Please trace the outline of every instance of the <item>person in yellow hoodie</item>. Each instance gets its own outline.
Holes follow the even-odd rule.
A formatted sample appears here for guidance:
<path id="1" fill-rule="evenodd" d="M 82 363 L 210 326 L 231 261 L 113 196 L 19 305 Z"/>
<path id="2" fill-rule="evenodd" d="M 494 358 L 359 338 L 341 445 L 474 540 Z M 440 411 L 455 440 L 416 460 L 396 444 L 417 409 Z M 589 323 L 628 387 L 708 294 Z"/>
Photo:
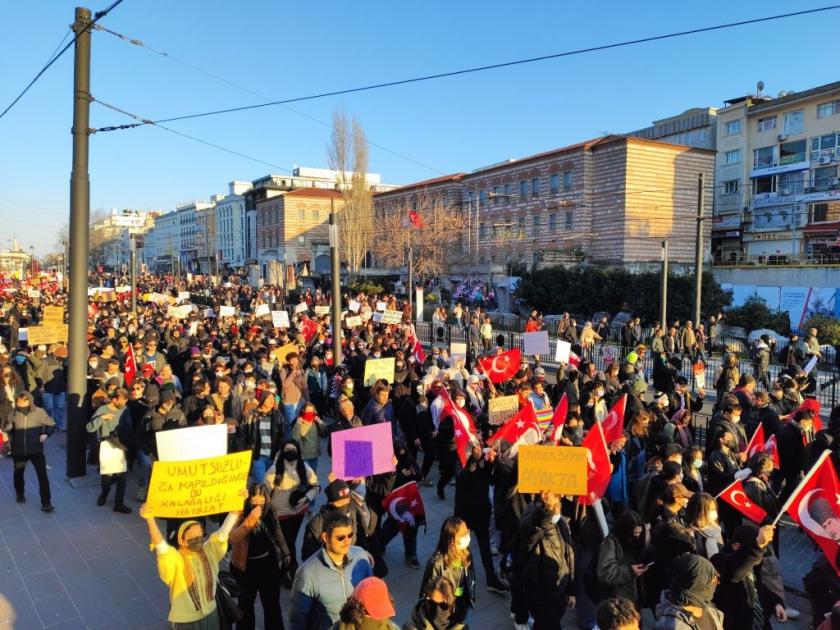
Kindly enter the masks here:
<path id="1" fill-rule="evenodd" d="M 145 519 L 148 526 L 152 547 L 157 551 L 157 565 L 160 578 L 169 587 L 170 607 L 168 621 L 172 630 L 220 630 L 220 618 L 215 598 L 220 562 L 227 551 L 229 535 L 242 511 L 230 512 L 220 528 L 207 538 L 200 523 L 193 520 L 185 521 L 179 528 L 177 535 L 178 549 L 167 544 L 153 516 L 147 513 L 145 503 L 140 509 L 140 515 Z M 247 490 L 243 490 L 243 497 L 247 497 Z"/>

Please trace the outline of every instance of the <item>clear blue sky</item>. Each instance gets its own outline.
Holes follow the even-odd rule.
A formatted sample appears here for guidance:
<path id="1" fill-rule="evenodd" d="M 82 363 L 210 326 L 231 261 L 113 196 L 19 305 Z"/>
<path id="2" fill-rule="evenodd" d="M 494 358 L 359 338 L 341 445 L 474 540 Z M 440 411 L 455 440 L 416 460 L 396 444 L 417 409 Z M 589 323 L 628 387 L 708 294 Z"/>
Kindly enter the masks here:
<path id="1" fill-rule="evenodd" d="M 404 183 L 539 152 L 610 132 L 628 131 L 694 106 L 721 106 L 723 100 L 752 91 L 760 78 L 770 93 L 808 88 L 835 80 L 840 10 L 622 49 L 298 104 L 294 108 L 326 122 L 338 106 L 361 118 L 370 139 L 436 169 L 431 170 L 372 147 L 370 168 L 387 182 Z M 825 5 L 829 0 L 744 2 L 569 2 L 346 2 L 296 3 L 262 0 L 229 3 L 218 0 L 125 0 L 101 24 L 267 96 L 284 98 L 531 56 Z M 41 255 L 52 250 L 58 226 L 67 219 L 71 156 L 72 48 L 0 123 L 0 216 L 3 248 L 12 235 Z M 91 138 L 91 208 L 171 209 L 179 202 L 225 192 L 228 180 L 257 178 L 274 169 L 148 127 L 98 135 Z M 253 103 L 259 99 L 98 31 L 93 38 L 92 95 L 145 117 L 155 118 Z M 328 128 L 278 106 L 260 110 L 171 124 L 176 129 L 289 169 L 294 165 L 324 166 Z M 75 1 L 6 3 L 4 36 L 0 40 L 0 109 L 8 103 L 43 64 L 72 21 Z M 90 120 L 93 127 L 129 122 L 124 117 L 94 104 Z M 111 1 L 98 0 L 91 10 L 104 9 Z"/>

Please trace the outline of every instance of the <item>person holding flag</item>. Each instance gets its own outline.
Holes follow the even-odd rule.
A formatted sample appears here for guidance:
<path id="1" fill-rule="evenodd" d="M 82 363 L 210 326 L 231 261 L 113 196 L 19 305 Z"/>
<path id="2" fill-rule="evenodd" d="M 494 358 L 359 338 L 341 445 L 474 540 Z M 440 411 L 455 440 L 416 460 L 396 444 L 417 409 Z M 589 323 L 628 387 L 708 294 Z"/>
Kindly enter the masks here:
<path id="1" fill-rule="evenodd" d="M 444 387 L 439 395 L 444 398 L 444 406 L 440 414 L 440 423 L 438 427 L 437 436 L 440 474 L 437 484 L 437 495 L 439 499 L 445 500 L 444 489 L 455 476 L 458 461 L 463 468 L 466 462 L 469 445 L 479 443 L 476 430 L 471 417 L 465 408 L 467 396 L 462 390 L 456 390 L 451 397 Z"/>
<path id="2" fill-rule="evenodd" d="M 811 460 L 810 451 L 815 436 L 814 421 L 814 413 L 807 409 L 801 409 L 794 413 L 793 417 L 786 424 L 778 436 L 778 446 L 780 461 L 780 471 L 784 484 L 780 499 L 785 501 L 796 486 L 801 476 L 807 469 L 807 462 Z"/>

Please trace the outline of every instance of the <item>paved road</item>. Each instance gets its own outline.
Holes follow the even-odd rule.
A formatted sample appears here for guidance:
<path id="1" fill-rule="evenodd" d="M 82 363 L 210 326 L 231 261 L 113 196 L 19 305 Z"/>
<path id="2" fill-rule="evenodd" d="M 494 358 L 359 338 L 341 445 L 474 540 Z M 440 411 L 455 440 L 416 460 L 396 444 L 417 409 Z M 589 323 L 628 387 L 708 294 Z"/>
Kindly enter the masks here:
<path id="1" fill-rule="evenodd" d="M 73 488 L 65 481 L 65 434 L 57 434 L 46 444 L 55 512 L 48 515 L 40 511 L 34 470 L 28 469 L 26 479 L 28 502 L 19 506 L 14 500 L 11 460 L 0 458 L 0 628 L 22 630 L 50 628 L 73 630 L 166 628 L 167 592 L 157 575 L 153 554 L 149 551 L 147 529 L 140 516 L 115 514 L 109 507 L 98 508 L 95 503 L 98 490 L 96 471 L 90 467 L 84 487 Z M 397 607 L 397 621 L 404 622 L 417 598 L 421 572 L 403 564 L 402 542 L 397 538 L 389 547 L 385 555 L 391 571 L 387 580 Z M 482 630 L 510 629 L 508 597 L 486 593 L 482 563 L 477 562 L 479 593 L 471 627 Z M 797 531 L 787 527 L 782 534 L 782 568 L 787 584 L 801 589 L 801 577 L 810 565 L 814 547 Z M 454 488 L 449 487 L 446 503 L 436 498 L 433 488 L 422 488 L 428 519 L 427 531 L 420 533 L 418 545 L 421 562 L 432 553 L 442 520 L 450 515 Z M 563 626 L 574 627 L 574 613 L 568 612 Z M 283 592 L 282 602 L 285 610 L 288 600 L 288 592 Z M 133 497 L 134 485 L 129 481 L 128 497 Z M 786 628 L 806 626 L 789 622 Z M 799 608 L 806 604 L 794 599 L 794 605 Z M 320 467 L 323 472 L 329 467 L 325 460 Z M 473 554 L 478 560 L 478 550 L 474 544 Z M 127 501 L 136 511 L 137 502 Z"/>

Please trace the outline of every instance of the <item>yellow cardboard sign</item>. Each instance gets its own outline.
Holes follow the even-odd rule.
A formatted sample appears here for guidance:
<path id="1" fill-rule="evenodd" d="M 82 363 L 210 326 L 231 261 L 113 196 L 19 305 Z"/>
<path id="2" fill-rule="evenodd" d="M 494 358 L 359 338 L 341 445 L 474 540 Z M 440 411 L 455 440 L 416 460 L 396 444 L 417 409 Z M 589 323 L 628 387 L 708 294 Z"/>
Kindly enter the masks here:
<path id="1" fill-rule="evenodd" d="M 287 356 L 291 353 L 298 353 L 298 346 L 296 343 L 292 342 L 274 350 L 273 354 L 277 359 L 281 365 L 285 364 Z"/>
<path id="2" fill-rule="evenodd" d="M 31 346 L 43 345 L 47 345 L 59 342 L 67 342 L 68 338 L 68 324 L 43 324 L 45 325 L 32 326 L 28 327 L 28 339 L 27 343 Z"/>
<path id="3" fill-rule="evenodd" d="M 551 491 L 565 495 L 585 495 L 587 491 L 587 475 L 588 449 L 579 447 L 562 447 L 547 445 L 520 445 L 518 452 L 518 491 L 522 493 L 536 493 L 542 491 Z"/>
<path id="4" fill-rule="evenodd" d="M 64 306 L 44 306 L 42 317 L 42 324 L 64 324 Z"/>
<path id="5" fill-rule="evenodd" d="M 146 505 L 147 513 L 162 518 L 188 518 L 240 510 L 244 507 L 241 492 L 247 485 L 251 460 L 251 450 L 218 457 L 194 460 L 166 462 L 154 461 Z"/>
<path id="6" fill-rule="evenodd" d="M 371 359 L 367 359 L 365 363 L 365 367 L 363 383 L 364 387 L 371 387 L 378 379 L 384 379 L 389 383 L 393 383 L 395 374 L 395 358 L 391 357 L 389 358 Z"/>

